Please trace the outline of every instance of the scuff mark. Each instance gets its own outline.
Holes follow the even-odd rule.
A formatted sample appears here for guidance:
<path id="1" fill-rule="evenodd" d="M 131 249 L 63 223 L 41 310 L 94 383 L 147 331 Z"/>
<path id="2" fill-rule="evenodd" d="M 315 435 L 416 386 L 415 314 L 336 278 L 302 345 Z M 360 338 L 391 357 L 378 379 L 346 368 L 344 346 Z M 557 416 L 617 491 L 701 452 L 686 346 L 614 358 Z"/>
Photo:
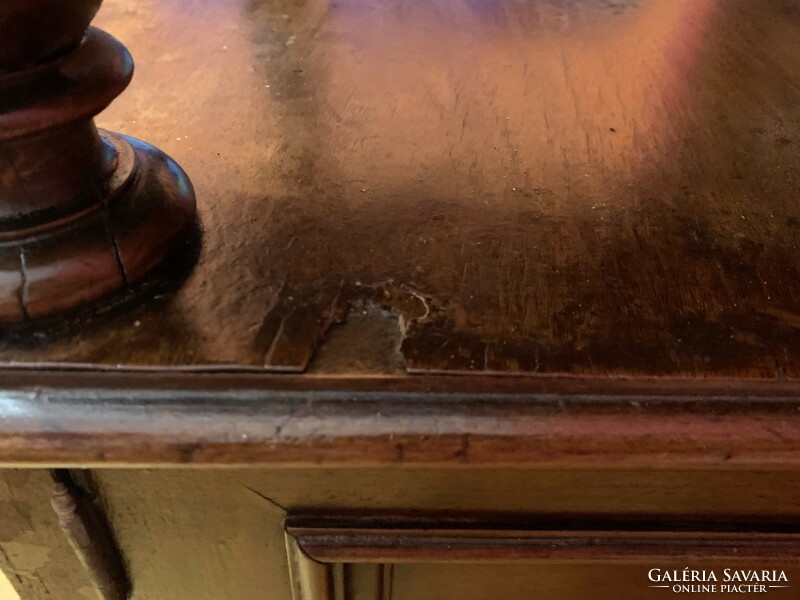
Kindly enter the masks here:
<path id="1" fill-rule="evenodd" d="M 345 372 L 472 373 L 531 373 L 559 369 L 566 357 L 582 356 L 591 370 L 594 356 L 608 354 L 577 339 L 537 337 L 521 334 L 514 329 L 493 335 L 480 331 L 468 331 L 463 325 L 465 309 L 457 304 L 434 297 L 415 286 L 385 278 L 372 283 L 348 282 L 342 280 L 318 281 L 313 288 L 296 288 L 286 282 L 282 283 L 278 297 L 268 310 L 256 338 L 266 369 L 287 372 L 305 372 L 314 360 L 312 370 L 326 373 Z"/>
<path id="2" fill-rule="evenodd" d="M 28 309 L 29 289 L 29 281 L 27 271 L 27 267 L 24 249 L 21 245 L 19 248 L 20 272 L 21 281 L 19 291 L 19 301 L 23 315 L 26 320 L 30 320 L 30 317 Z"/>
<path id="3" fill-rule="evenodd" d="M 287 316 L 284 316 L 280 321 L 278 329 L 266 354 L 265 359 L 265 364 L 272 364 L 272 358 L 275 353 L 275 346 L 282 336 Z"/>
<path id="4" fill-rule="evenodd" d="M 328 285 L 311 292 L 300 290 L 295 290 L 288 284 L 283 285 L 276 302 L 268 311 L 255 338 L 257 346 L 267 349 L 264 354 L 264 368 L 294 372 L 301 372 L 306 369 L 316 347 L 331 325 L 340 322 L 347 316 L 347 305 L 343 292 L 344 282 L 340 281 L 334 286 Z"/>
<path id="5" fill-rule="evenodd" d="M 456 451 L 454 456 L 462 461 L 467 462 L 469 461 L 470 445 L 470 441 L 469 434 L 464 434 L 461 440 L 461 444 L 460 448 Z"/>
<path id="6" fill-rule="evenodd" d="M 185 444 L 179 447 L 178 453 L 179 451 L 180 462 L 188 464 L 194 462 L 194 458 L 196 453 L 201 449 L 202 449 L 202 445 L 198 443 L 191 443 L 189 444 Z"/>
<path id="7" fill-rule="evenodd" d="M 396 318 L 400 326 L 402 339 L 417 324 L 427 322 L 438 309 L 438 305 L 426 294 L 408 285 L 396 283 L 393 279 L 386 279 L 372 284 L 336 282 L 322 282 L 312 289 L 297 289 L 283 281 L 275 302 L 269 307 L 256 336 L 256 345 L 264 351 L 264 367 L 271 370 L 294 372 L 302 372 L 306 370 L 317 349 L 332 326 L 344 323 L 352 310 L 366 311 L 365 307 L 374 306 L 389 313 L 389 318 Z"/>
<path id="8" fill-rule="evenodd" d="M 291 407 L 288 413 L 280 423 L 276 426 L 275 431 L 275 435 L 276 439 L 280 440 L 284 428 L 293 420 L 296 415 L 305 405 L 297 405 L 292 407 Z M 306 402 L 305 406 L 312 404 L 310 399 Z"/>
<path id="9" fill-rule="evenodd" d="M 50 591 L 44 581 L 38 574 L 34 573 L 34 575 L 35 579 L 39 582 L 40 586 L 44 589 L 46 595 L 50 595 Z"/>
<path id="10" fill-rule="evenodd" d="M 17 582 L 20 586 L 24 584 L 23 580 L 17 571 L 17 569 L 11 560 L 9 555 L 8 555 L 0 544 L 0 555 L 5 563 L 10 567 L 10 574 L 15 578 Z"/>

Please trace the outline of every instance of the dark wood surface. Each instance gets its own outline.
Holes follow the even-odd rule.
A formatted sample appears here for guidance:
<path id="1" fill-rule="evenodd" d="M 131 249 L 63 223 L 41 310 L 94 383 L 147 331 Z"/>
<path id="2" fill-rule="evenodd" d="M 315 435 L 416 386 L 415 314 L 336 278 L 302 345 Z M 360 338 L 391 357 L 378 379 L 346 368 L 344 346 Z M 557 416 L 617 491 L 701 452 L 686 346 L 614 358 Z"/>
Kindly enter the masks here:
<path id="1" fill-rule="evenodd" d="M 293 585 L 283 536 L 286 515 L 345 522 L 368 515 L 380 523 L 398 516 L 442 533 L 421 563 L 394 566 L 390 586 L 368 590 L 375 564 L 349 570 L 357 598 L 442 598 L 604 598 L 645 597 L 647 548 L 624 561 L 571 564 L 439 564 L 459 522 L 471 520 L 547 533 L 537 537 L 611 551 L 654 531 L 652 551 L 679 570 L 744 544 L 753 567 L 776 568 L 785 561 L 764 558 L 800 532 L 800 305 L 800 7 L 792 0 L 387 0 L 107 0 L 94 23 L 124 41 L 138 63 L 133 84 L 98 120 L 99 126 L 153 142 L 184 166 L 196 187 L 202 231 L 158 277 L 96 311 L 0 331 L 0 566 L 20 591 L 34 598 L 87 596 L 91 580 L 69 548 L 48 501 L 53 480 L 44 467 L 91 467 L 91 488 L 113 531 L 133 586 L 133 600 L 291 597 Z"/>
<path id="2" fill-rule="evenodd" d="M 183 164 L 196 186 L 203 230 L 197 267 L 177 286 L 187 267 L 175 262 L 171 285 L 146 287 L 119 306 L 25 329 L 4 329 L 0 341 L 2 364 L 206 369 L 213 368 L 362 373 L 447 372 L 551 373 L 780 379 L 800 376 L 800 11 L 792 0 L 549 1 L 408 1 L 110 0 L 94 22 L 126 42 L 138 64 L 131 89 L 99 117 L 99 125 L 152 141 Z"/>

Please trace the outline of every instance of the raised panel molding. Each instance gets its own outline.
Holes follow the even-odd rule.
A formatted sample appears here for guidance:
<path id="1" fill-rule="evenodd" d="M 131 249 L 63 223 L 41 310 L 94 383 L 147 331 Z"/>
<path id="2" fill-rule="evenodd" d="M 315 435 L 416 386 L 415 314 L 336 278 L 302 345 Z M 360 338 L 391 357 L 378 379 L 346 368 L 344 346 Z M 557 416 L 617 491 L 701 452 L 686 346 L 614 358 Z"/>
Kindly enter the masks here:
<path id="1" fill-rule="evenodd" d="M 293 600 L 391 600 L 391 588 L 392 564 L 377 563 L 373 564 L 354 564 L 342 562 L 322 562 L 310 557 L 301 547 L 297 537 L 287 531 L 286 536 L 286 545 Z"/>
<path id="2" fill-rule="evenodd" d="M 561 528 L 515 529 L 500 525 L 492 526 L 446 519 L 421 521 L 358 519 L 345 520 L 326 517 L 314 519 L 305 518 L 289 518 L 285 526 L 287 551 L 293 591 L 293 600 L 391 600 L 393 564 L 483 564 L 506 565 L 536 563 L 576 563 L 597 562 L 622 564 L 652 561 L 680 561 L 685 560 L 720 561 L 743 564 L 754 561 L 776 563 L 796 563 L 800 556 L 800 534 L 795 524 L 762 524 L 762 530 L 748 530 L 733 523 L 683 524 L 683 529 L 664 522 L 659 530 L 643 529 L 634 522 L 627 522 L 628 528 L 594 530 L 587 528 L 565 529 Z"/>

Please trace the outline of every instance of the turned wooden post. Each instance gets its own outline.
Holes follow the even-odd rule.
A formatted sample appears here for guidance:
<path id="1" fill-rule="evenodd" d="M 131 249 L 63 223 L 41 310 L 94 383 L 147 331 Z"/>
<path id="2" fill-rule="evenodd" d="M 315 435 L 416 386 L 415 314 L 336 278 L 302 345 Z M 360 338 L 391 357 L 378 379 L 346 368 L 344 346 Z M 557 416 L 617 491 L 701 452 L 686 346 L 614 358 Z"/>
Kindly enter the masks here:
<path id="1" fill-rule="evenodd" d="M 133 60 L 124 46 L 110 35 L 89 26 L 102 0 L 4 0 L 0 5 L 0 321 L 17 321 L 45 316 L 96 300 L 138 281 L 160 263 L 192 229 L 195 212 L 194 192 L 187 176 L 174 161 L 154 147 L 133 138 L 96 129 L 92 118 L 125 89 L 133 73 Z"/>

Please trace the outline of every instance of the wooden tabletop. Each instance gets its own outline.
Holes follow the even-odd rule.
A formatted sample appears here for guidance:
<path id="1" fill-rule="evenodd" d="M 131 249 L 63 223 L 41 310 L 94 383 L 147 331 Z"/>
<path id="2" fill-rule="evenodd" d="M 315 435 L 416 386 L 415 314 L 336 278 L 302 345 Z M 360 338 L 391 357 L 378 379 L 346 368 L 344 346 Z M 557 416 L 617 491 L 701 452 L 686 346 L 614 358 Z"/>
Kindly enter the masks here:
<path id="1" fill-rule="evenodd" d="M 800 8 L 791 0 L 480 0 L 273 0 L 107 0 L 95 23 L 126 42 L 138 64 L 132 87 L 99 117 L 99 125 L 158 144 L 185 167 L 196 187 L 202 232 L 196 259 L 190 246 L 159 280 L 104 309 L 2 332 L 0 358 L 5 367 L 244 369 L 353 375 L 458 372 L 784 379 L 800 377 Z"/>

